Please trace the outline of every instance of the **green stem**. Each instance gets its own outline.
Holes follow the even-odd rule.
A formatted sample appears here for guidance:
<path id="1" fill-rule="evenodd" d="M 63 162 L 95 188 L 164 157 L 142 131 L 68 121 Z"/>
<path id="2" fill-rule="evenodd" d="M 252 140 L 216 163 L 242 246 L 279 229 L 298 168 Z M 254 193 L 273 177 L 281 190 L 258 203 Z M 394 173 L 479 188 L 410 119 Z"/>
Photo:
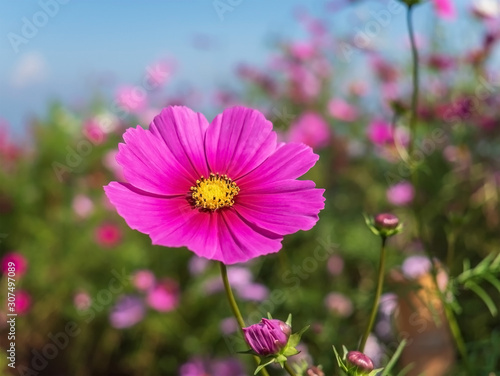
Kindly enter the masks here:
<path id="1" fill-rule="evenodd" d="M 375 298 L 370 316 L 368 325 L 366 329 L 359 348 L 359 352 L 363 352 L 368 338 L 374 324 L 383 287 L 384 275 L 385 266 L 386 250 L 385 252 L 386 237 L 382 235 L 381 239 L 382 239 L 379 265 L 377 286 Z"/>
<path id="2" fill-rule="evenodd" d="M 230 286 L 227 274 L 227 269 L 224 263 L 220 262 L 220 267 L 221 275 L 226 293 L 227 298 L 232 311 L 234 316 L 238 323 L 243 336 L 243 329 L 246 325 L 237 304 Z M 259 372 L 265 376 L 269 376 L 268 371 L 264 368 Z M 258 356 L 254 356 L 255 361 L 257 365 L 260 365 L 260 360 Z"/>
<path id="3" fill-rule="evenodd" d="M 296 376 L 295 372 L 292 369 L 288 364 L 289 363 L 285 363 L 284 367 L 286 371 L 287 371 L 290 376 Z"/>
<path id="4" fill-rule="evenodd" d="M 419 79 L 418 60 L 419 62 L 418 52 L 415 39 L 412 17 L 412 13 L 413 5 L 409 5 L 407 13 L 407 23 L 411 46 L 412 56 L 412 70 L 413 90 L 411 104 L 411 109 L 409 127 L 410 131 L 409 150 L 408 154 L 409 154 L 410 159 L 412 154 L 414 147 L 416 128 L 417 112 L 418 108 L 419 86 Z"/>

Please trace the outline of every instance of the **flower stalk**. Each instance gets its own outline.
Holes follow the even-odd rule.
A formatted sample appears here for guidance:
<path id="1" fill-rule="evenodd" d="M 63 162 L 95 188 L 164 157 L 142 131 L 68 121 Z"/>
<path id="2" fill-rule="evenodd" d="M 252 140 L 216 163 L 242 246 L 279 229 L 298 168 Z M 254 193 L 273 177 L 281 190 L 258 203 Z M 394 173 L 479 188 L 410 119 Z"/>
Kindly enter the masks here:
<path id="1" fill-rule="evenodd" d="M 382 241 L 381 246 L 380 259 L 378 273 L 378 278 L 376 291 L 375 298 L 372 308 L 368 324 L 360 344 L 359 350 L 361 353 L 363 352 L 368 338 L 374 324 L 383 287 L 384 276 L 386 253 L 386 241 L 387 237 L 382 235 L 381 238 Z"/>
<path id="2" fill-rule="evenodd" d="M 418 51 L 415 38 L 414 31 L 412 16 L 412 12 L 414 4 L 409 4 L 407 11 L 407 24 L 410 41 L 411 45 L 412 57 L 412 77 L 413 89 L 411 103 L 411 109 L 409 125 L 410 134 L 409 147 L 408 152 L 410 159 L 412 154 L 414 147 L 416 131 L 416 125 L 418 105 L 419 89 L 419 73 L 418 64 L 419 60 Z"/>
<path id="3" fill-rule="evenodd" d="M 246 325 L 236 302 L 234 295 L 230 286 L 227 274 L 227 269 L 225 263 L 219 262 L 221 274 L 227 298 L 233 314 L 237 321 L 240 328 L 240 330 L 243 336 L 243 329 Z M 264 376 L 270 376 L 265 368 L 261 368 L 260 373 Z M 255 361 L 258 366 L 261 362 L 258 356 L 254 356 Z"/>

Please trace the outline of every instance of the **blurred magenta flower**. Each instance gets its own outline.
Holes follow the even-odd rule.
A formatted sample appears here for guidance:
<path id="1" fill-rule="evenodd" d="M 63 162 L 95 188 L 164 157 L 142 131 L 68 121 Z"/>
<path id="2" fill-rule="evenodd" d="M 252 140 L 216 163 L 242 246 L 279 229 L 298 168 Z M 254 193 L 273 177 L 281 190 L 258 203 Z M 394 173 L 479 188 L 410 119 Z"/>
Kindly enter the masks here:
<path id="1" fill-rule="evenodd" d="M 146 131 L 140 127 L 128 129 L 124 136 L 125 144 L 120 144 L 117 160 L 123 167 L 127 183 L 112 182 L 105 188 L 106 194 L 130 227 L 149 235 L 154 244 L 170 247 L 185 246 L 199 256 L 232 264 L 279 251 L 284 235 L 313 228 L 318 219 L 318 212 L 324 208 L 323 189 L 316 189 L 313 181 L 295 180 L 313 166 L 318 158 L 307 145 L 299 144 L 278 144 L 270 122 L 258 111 L 242 107 L 231 108 L 216 117 L 210 125 L 202 115 L 184 107 L 167 107 L 157 116 Z"/>
<path id="2" fill-rule="evenodd" d="M 289 131 L 289 140 L 292 142 L 296 142 L 303 143 L 315 149 L 319 149 L 328 146 L 330 139 L 330 128 L 328 124 L 318 113 L 312 112 L 305 112 L 291 124 Z"/>
<path id="3" fill-rule="evenodd" d="M 375 366 L 379 366 L 383 355 L 384 355 L 384 350 L 382 346 L 375 335 L 371 334 L 370 334 L 365 345 L 364 354 L 370 358 Z"/>
<path id="4" fill-rule="evenodd" d="M 207 268 L 209 264 L 209 260 L 194 255 L 190 258 L 188 266 L 191 275 L 199 275 L 203 273 Z"/>
<path id="5" fill-rule="evenodd" d="M 333 313 L 341 317 L 347 317 L 352 314 L 354 309 L 352 301 L 348 297 L 341 293 L 336 292 L 332 292 L 326 296 L 325 301 L 325 305 L 328 310 Z"/>
<path id="6" fill-rule="evenodd" d="M 405 259 L 402 265 L 402 271 L 405 276 L 410 279 L 416 279 L 421 276 L 428 273 L 432 269 L 432 264 L 428 257 L 420 255 L 414 255 Z"/>
<path id="7" fill-rule="evenodd" d="M 299 60 L 303 61 L 311 59 L 314 56 L 316 52 L 316 48 L 313 44 L 306 42 L 296 42 L 289 45 L 289 49 L 291 56 Z"/>
<path id="8" fill-rule="evenodd" d="M 117 225 L 109 223 L 104 223 L 97 227 L 95 231 L 95 240 L 98 245 L 105 248 L 109 248 L 113 247 L 117 245 L 121 242 L 122 238 L 122 234 L 121 230 Z"/>
<path id="9" fill-rule="evenodd" d="M 132 282 L 135 287 L 140 291 L 147 291 L 151 289 L 155 285 L 156 281 L 155 275 L 154 275 L 152 271 L 146 269 L 142 270 L 139 270 L 132 274 Z"/>
<path id="10" fill-rule="evenodd" d="M 77 293 L 76 293 L 73 298 L 73 303 L 76 309 L 80 311 L 85 311 L 89 309 L 92 303 L 92 300 L 90 296 L 87 292 L 81 291 Z"/>
<path id="11" fill-rule="evenodd" d="M 155 62 L 151 65 L 147 67 L 146 72 L 146 79 L 145 86 L 151 90 L 158 89 L 162 87 L 169 79 L 172 75 L 174 68 L 174 61 L 160 60 Z"/>
<path id="12" fill-rule="evenodd" d="M 101 128 L 101 126 L 97 118 L 90 118 L 85 121 L 83 125 L 83 133 L 87 139 L 93 143 L 93 144 L 98 145 L 106 141 L 107 137 L 106 133 Z"/>
<path id="13" fill-rule="evenodd" d="M 391 124 L 381 120 L 373 120 L 369 125 L 367 131 L 368 137 L 371 142 L 375 145 L 383 145 L 388 143 L 392 143 L 394 139 L 393 137 Z"/>
<path id="14" fill-rule="evenodd" d="M 7 252 L 2 258 L 0 262 L 1 268 L 3 274 L 7 274 L 9 271 L 9 264 L 10 262 L 14 263 L 15 273 L 15 278 L 19 278 L 24 275 L 28 267 L 28 262 L 26 258 L 22 254 L 18 252 Z"/>
<path id="15" fill-rule="evenodd" d="M 116 101 L 121 108 L 129 112 L 134 113 L 138 113 L 143 110 L 147 107 L 147 93 L 143 88 L 134 86 L 123 86 L 118 89 L 116 96 Z"/>
<path id="16" fill-rule="evenodd" d="M 386 193 L 387 199 L 392 205 L 399 206 L 403 206 L 407 205 L 413 201 L 415 193 L 413 186 L 410 182 L 403 181 L 394 185 L 393 185 L 388 189 Z"/>
<path id="17" fill-rule="evenodd" d="M 330 115 L 334 118 L 347 122 L 351 122 L 357 119 L 358 115 L 356 108 L 347 103 L 345 100 L 339 98 L 335 98 L 330 100 L 328 104 L 328 108 Z"/>
<path id="18" fill-rule="evenodd" d="M 291 334 L 291 330 L 290 326 L 280 320 L 263 318 L 261 322 L 242 329 L 245 339 L 254 352 L 261 356 L 267 356 L 277 354 L 281 349 L 285 347 Z"/>
<path id="19" fill-rule="evenodd" d="M 434 7 L 438 16 L 444 19 L 446 19 L 450 20 L 455 18 L 456 16 L 456 12 L 455 7 L 452 0 L 433 0 Z"/>
<path id="20" fill-rule="evenodd" d="M 15 312 L 20 315 L 22 315 L 28 312 L 31 307 L 31 296 L 27 291 L 23 290 L 17 289 L 15 293 L 16 294 L 15 307 Z"/>
<path id="21" fill-rule="evenodd" d="M 327 268 L 329 272 L 332 276 L 337 276 L 341 274 L 344 268 L 344 261 L 342 257 L 340 255 L 334 254 L 328 259 L 327 264 Z"/>
<path id="22" fill-rule="evenodd" d="M 118 150 L 110 150 L 104 155 L 103 160 L 103 165 L 111 171 L 117 179 L 123 180 L 125 179 L 124 177 L 123 170 L 122 166 L 117 163 L 116 159 L 117 153 L 118 155 Z"/>
<path id="23" fill-rule="evenodd" d="M 109 317 L 111 325 L 115 328 L 120 329 L 131 327 L 142 321 L 145 315 L 145 307 L 141 298 L 137 296 L 131 295 L 126 295 L 119 298 L 119 299 L 114 306 L 111 311 Z"/>
<path id="24" fill-rule="evenodd" d="M 223 334 L 227 336 L 239 330 L 239 325 L 235 318 L 233 317 L 229 317 L 222 320 L 221 319 L 220 325 L 220 329 Z"/>
<path id="25" fill-rule="evenodd" d="M 269 295 L 269 291 L 267 287 L 253 282 L 253 277 L 251 272 L 247 267 L 232 266 L 227 269 L 228 279 L 235 292 L 241 299 L 253 301 L 261 301 L 266 299 Z M 208 293 L 213 293 L 221 291 L 224 289 L 221 278 L 215 277 L 207 281 L 204 285 L 205 291 Z"/>
<path id="26" fill-rule="evenodd" d="M 226 359 L 211 359 L 209 360 L 196 357 L 181 366 L 179 370 L 179 376 L 245 376 L 247 375 L 243 369 L 243 367 L 237 359 L 230 358 Z"/>
<path id="27" fill-rule="evenodd" d="M 177 282 L 171 279 L 165 279 L 160 282 L 148 292 L 146 299 L 147 304 L 152 308 L 160 312 L 168 312 L 173 310 L 178 307 L 179 301 L 179 290 Z"/>
<path id="28" fill-rule="evenodd" d="M 82 194 L 79 194 L 74 197 L 72 204 L 73 211 L 81 218 L 84 219 L 88 217 L 93 211 L 94 209 L 94 205 L 91 199 L 87 196 Z"/>

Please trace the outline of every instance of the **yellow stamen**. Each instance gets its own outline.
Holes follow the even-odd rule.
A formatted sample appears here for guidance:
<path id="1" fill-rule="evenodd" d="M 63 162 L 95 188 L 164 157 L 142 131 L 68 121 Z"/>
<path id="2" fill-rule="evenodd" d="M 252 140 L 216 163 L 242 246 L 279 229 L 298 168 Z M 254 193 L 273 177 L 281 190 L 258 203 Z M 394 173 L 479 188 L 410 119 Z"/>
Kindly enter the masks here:
<path id="1" fill-rule="evenodd" d="M 210 173 L 210 177 L 206 178 L 202 177 L 196 181 L 196 186 L 191 187 L 192 194 L 192 198 L 196 207 L 212 210 L 216 210 L 225 207 L 231 207 L 234 203 L 234 198 L 240 191 L 239 187 L 226 175 L 222 175 Z"/>

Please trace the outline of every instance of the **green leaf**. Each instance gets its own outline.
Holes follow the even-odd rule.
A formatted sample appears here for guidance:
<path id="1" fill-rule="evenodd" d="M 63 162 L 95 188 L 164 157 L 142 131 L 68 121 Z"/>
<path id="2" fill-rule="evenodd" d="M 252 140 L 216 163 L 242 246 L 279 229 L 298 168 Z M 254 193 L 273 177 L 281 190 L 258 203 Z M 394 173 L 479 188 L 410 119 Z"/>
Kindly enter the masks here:
<path id="1" fill-rule="evenodd" d="M 474 283 L 471 282 L 466 285 L 467 289 L 468 288 L 481 298 L 490 311 L 490 312 L 492 316 L 496 316 L 498 313 L 498 311 L 493 301 L 486 292 L 485 290 L 478 285 Z"/>
<path id="2" fill-rule="evenodd" d="M 385 368 L 384 369 L 381 375 L 382 376 L 388 376 L 390 372 L 395 365 L 403 350 L 405 346 L 407 341 L 403 339 L 396 350 L 392 357 Z"/>
<path id="3" fill-rule="evenodd" d="M 346 366 L 345 365 L 343 361 L 340 357 L 335 347 L 336 346 L 332 346 L 334 351 L 339 368 L 347 372 L 348 371 Z"/>
<path id="4" fill-rule="evenodd" d="M 291 312 L 288 316 L 287 321 L 286 319 L 286 324 L 291 327 L 292 327 L 292 316 Z"/>
<path id="5" fill-rule="evenodd" d="M 301 352 L 299 351 L 293 347 L 288 347 L 283 351 L 283 355 L 288 357 L 296 355 Z"/>
<path id="6" fill-rule="evenodd" d="M 383 370 L 383 368 L 377 368 L 379 369 L 375 369 L 371 371 L 368 375 L 369 376 L 376 376 L 379 372 Z"/>
<path id="7" fill-rule="evenodd" d="M 265 367 L 268 365 L 269 365 L 275 361 L 275 359 L 274 358 L 269 361 L 265 363 L 258 366 L 255 371 L 254 374 L 255 375 L 259 372 Z"/>
<path id="8" fill-rule="evenodd" d="M 494 275 L 488 274 L 483 275 L 484 279 L 491 283 L 497 290 L 499 293 L 500 291 L 500 281 L 493 276 Z"/>
<path id="9" fill-rule="evenodd" d="M 310 326 L 309 325 L 307 326 L 297 333 L 292 334 L 289 339 L 287 346 L 288 347 L 296 347 L 300 341 L 301 337 L 303 334 Z"/>
<path id="10" fill-rule="evenodd" d="M 267 312 L 267 316 L 269 320 L 272 320 L 273 319 L 270 312 Z"/>

